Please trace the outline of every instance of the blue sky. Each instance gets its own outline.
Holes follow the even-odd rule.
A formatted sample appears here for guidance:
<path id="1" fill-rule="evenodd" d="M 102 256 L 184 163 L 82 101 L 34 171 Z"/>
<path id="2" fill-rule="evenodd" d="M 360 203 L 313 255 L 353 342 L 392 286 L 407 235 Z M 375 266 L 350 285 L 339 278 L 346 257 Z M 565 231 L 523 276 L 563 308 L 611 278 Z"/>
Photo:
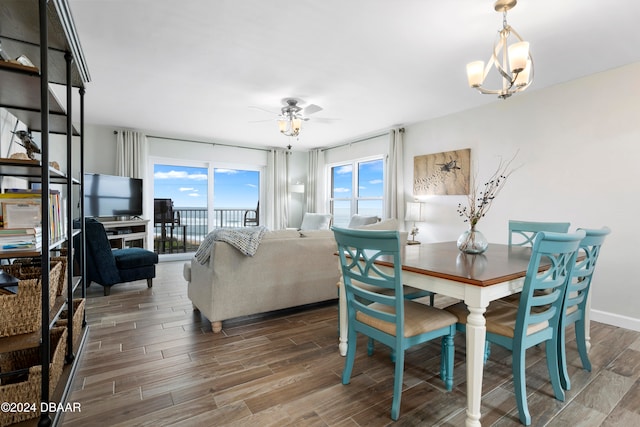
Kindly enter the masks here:
<path id="1" fill-rule="evenodd" d="M 155 164 L 154 169 L 154 198 L 172 198 L 175 207 L 207 207 L 207 168 Z M 255 171 L 215 168 L 214 173 L 215 193 L 214 208 L 255 208 L 259 197 L 259 172 Z"/>
<path id="2" fill-rule="evenodd" d="M 358 176 L 359 180 L 359 197 L 381 197 L 383 193 L 383 160 L 375 160 L 373 161 L 359 163 L 359 172 Z M 339 198 L 348 198 L 352 197 L 352 188 L 353 168 L 351 164 L 334 168 L 334 181 L 333 185 L 334 197 Z"/>

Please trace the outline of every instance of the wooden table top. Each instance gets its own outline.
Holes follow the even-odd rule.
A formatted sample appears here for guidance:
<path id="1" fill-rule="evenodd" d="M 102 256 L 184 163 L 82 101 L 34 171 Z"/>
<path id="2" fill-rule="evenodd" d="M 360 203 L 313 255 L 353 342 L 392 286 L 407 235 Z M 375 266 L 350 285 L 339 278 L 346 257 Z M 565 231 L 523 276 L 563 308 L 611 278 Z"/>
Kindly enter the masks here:
<path id="1" fill-rule="evenodd" d="M 425 243 L 418 245 L 406 246 L 402 252 L 402 270 L 479 286 L 488 286 L 524 277 L 528 266 L 531 254 L 531 248 L 525 247 L 511 247 L 505 244 L 490 244 L 486 252 L 478 255 L 470 255 L 462 253 L 457 247 L 456 242 Z"/>

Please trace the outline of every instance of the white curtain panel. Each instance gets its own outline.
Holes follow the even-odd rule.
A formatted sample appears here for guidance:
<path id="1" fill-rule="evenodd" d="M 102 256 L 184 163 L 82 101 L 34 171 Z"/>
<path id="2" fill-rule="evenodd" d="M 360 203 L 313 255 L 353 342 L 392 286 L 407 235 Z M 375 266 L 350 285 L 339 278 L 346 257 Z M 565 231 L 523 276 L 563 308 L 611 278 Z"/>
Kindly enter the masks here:
<path id="1" fill-rule="evenodd" d="M 395 218 L 401 220 L 404 216 L 404 205 L 403 168 L 404 161 L 403 156 L 403 143 L 404 127 L 397 129 L 391 129 L 389 133 L 389 145 L 387 167 L 388 178 L 386 181 L 386 200 L 385 213 L 388 218 Z"/>
<path id="2" fill-rule="evenodd" d="M 125 130 L 117 131 L 116 154 L 116 173 L 122 176 L 126 176 L 134 178 L 146 178 L 146 165 L 148 157 L 148 144 L 146 135 L 139 132 Z"/>
<path id="3" fill-rule="evenodd" d="M 309 166 L 307 182 L 306 211 L 311 213 L 316 212 L 323 212 L 327 209 L 324 202 L 325 172 L 325 155 L 323 150 L 319 149 L 309 151 Z"/>
<path id="4" fill-rule="evenodd" d="M 286 228 L 288 223 L 288 195 L 287 191 L 288 187 L 288 154 L 286 150 L 280 149 L 273 149 L 268 153 L 267 166 L 267 188 L 266 195 L 267 199 L 265 204 L 266 220 L 267 227 L 272 230 L 277 230 Z"/>

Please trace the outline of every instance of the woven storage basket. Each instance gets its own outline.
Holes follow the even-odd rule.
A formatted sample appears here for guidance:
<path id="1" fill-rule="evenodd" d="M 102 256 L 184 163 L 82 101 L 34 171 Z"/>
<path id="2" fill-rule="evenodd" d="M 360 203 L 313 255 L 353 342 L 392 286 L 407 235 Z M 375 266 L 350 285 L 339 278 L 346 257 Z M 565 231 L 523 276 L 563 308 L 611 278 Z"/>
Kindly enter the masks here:
<path id="1" fill-rule="evenodd" d="M 85 299 L 83 298 L 73 299 L 73 344 L 78 343 L 80 338 L 82 334 L 82 325 L 84 317 L 85 305 Z M 61 314 L 59 319 L 56 323 L 56 326 L 64 327 L 68 327 L 68 310 L 64 310 Z"/>
<path id="2" fill-rule="evenodd" d="M 13 265 L 2 267 L 6 272 L 13 275 L 19 279 L 18 290 L 18 294 L 4 294 L 0 295 L 0 337 L 30 333 L 39 330 L 41 325 L 41 275 L 33 273 L 27 274 L 23 274 L 20 269 Z M 50 283 L 58 283 L 62 267 L 61 263 L 56 263 L 50 272 Z M 49 304 L 51 309 L 54 305 L 57 295 L 57 288 L 54 286 L 50 286 L 49 293 Z"/>
<path id="3" fill-rule="evenodd" d="M 0 386 L 0 402 L 15 402 L 35 404 L 37 411 L 17 412 L 0 412 L 0 427 L 4 427 L 28 419 L 39 417 L 40 412 L 42 364 L 40 358 L 40 347 L 36 347 L 0 354 L 0 372 L 9 372 L 28 368 L 28 373 L 3 377 Z M 49 396 L 52 395 L 60 379 L 64 365 L 67 330 L 62 327 L 51 328 L 50 337 L 51 358 L 49 368 L 50 381 L 49 388 Z"/>
<path id="4" fill-rule="evenodd" d="M 62 263 L 62 271 L 57 281 L 50 280 L 50 286 L 56 287 L 57 292 L 57 296 L 62 296 L 66 294 L 67 288 L 67 276 L 68 272 L 67 263 L 67 257 L 63 256 L 51 256 L 50 261 L 51 268 L 55 267 L 55 263 Z M 18 267 L 21 275 L 28 276 L 36 276 L 34 277 L 23 277 L 26 278 L 35 278 L 40 276 L 41 267 L 40 258 L 22 258 L 15 261 L 12 265 Z"/>

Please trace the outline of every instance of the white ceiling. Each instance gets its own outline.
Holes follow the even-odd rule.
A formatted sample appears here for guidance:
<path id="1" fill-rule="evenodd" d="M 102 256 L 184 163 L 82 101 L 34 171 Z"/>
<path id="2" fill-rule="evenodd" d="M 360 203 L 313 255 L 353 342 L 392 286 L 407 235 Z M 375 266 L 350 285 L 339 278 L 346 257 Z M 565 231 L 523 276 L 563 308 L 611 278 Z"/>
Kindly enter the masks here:
<path id="1" fill-rule="evenodd" d="M 509 102 L 475 92 L 467 87 L 465 65 L 474 59 L 488 60 L 495 35 L 502 25 L 502 16 L 493 9 L 493 0 L 267 0 L 69 0 L 91 75 L 85 100 L 86 123 L 143 130 L 155 135 L 260 146 L 285 146 L 291 143 L 296 150 L 338 144 L 379 133 L 395 125 L 405 125 L 494 102 Z M 525 93 L 640 60 L 640 0 L 619 0 L 613 3 L 591 0 L 522 0 L 508 15 L 508 21 L 530 44 L 535 63 L 535 82 Z M 298 141 L 279 134 L 273 115 L 253 106 L 278 112 L 284 97 L 296 97 L 324 108 L 304 124 Z M 312 118 L 336 119 L 321 122 Z"/>

